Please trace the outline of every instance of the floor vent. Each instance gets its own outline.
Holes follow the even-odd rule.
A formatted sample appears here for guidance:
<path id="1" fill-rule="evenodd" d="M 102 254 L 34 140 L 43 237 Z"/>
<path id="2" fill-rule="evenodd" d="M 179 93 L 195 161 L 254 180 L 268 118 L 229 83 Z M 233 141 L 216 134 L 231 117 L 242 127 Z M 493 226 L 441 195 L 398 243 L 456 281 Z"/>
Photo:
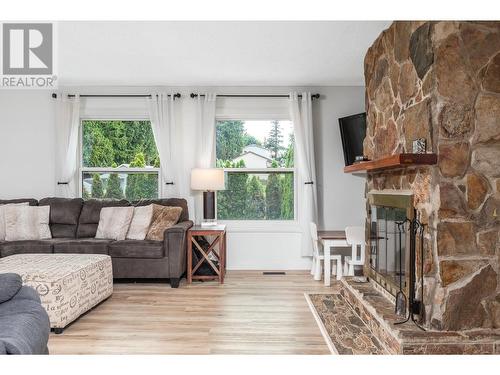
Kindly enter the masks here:
<path id="1" fill-rule="evenodd" d="M 282 271 L 265 271 L 264 270 L 263 275 L 286 275 L 286 272 Z"/>

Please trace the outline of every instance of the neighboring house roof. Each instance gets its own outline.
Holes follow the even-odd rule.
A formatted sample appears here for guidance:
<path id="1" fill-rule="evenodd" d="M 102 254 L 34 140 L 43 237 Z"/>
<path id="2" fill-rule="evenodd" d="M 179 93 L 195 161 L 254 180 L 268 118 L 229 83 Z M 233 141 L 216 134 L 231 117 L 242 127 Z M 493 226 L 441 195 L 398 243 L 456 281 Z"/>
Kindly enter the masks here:
<path id="1" fill-rule="evenodd" d="M 248 145 L 243 148 L 243 154 L 247 152 L 251 152 L 255 154 L 266 158 L 269 159 L 271 158 L 271 151 L 261 146 L 254 144 L 250 144 L 252 145 Z"/>
<path id="2" fill-rule="evenodd" d="M 257 156 L 258 157 L 262 158 L 268 161 L 272 161 L 273 159 L 269 157 L 267 157 L 252 151 L 246 151 L 234 159 L 232 160 L 235 160 L 243 157 L 248 154 L 252 154 Z"/>
<path id="3" fill-rule="evenodd" d="M 122 164 L 117 167 L 118 168 L 130 168 L 130 164 Z M 154 166 L 146 165 L 144 168 L 157 168 Z"/>
<path id="4" fill-rule="evenodd" d="M 240 161 L 244 161 L 245 167 L 248 168 L 268 168 L 272 163 L 272 159 L 258 154 L 254 152 L 250 151 L 246 151 L 241 155 L 233 159 L 233 163 L 237 163 Z"/>

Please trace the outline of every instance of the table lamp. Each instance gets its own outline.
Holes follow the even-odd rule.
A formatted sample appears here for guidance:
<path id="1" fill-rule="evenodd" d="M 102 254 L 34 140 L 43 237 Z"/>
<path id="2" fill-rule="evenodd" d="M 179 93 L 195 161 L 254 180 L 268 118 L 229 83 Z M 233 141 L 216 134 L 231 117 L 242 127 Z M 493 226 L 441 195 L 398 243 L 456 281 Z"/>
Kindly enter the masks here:
<path id="1" fill-rule="evenodd" d="M 191 172 L 191 189 L 203 191 L 203 220 L 201 224 L 203 226 L 210 226 L 217 225 L 215 218 L 215 191 L 225 189 L 225 175 L 223 169 L 210 168 L 204 169 L 193 169 Z"/>

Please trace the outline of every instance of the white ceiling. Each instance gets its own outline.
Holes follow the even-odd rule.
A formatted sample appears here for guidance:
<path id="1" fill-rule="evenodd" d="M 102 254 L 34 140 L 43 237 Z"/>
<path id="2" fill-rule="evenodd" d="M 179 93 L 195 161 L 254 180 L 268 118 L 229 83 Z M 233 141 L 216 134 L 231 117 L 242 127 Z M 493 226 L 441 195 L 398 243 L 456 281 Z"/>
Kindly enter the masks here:
<path id="1" fill-rule="evenodd" d="M 60 85 L 158 85 L 181 86 L 306 86 L 363 85 L 363 59 L 368 48 L 382 31 L 389 26 L 390 22 L 380 21 L 368 21 L 240 22 L 195 21 L 191 22 L 60 22 L 57 27 L 58 73 Z"/>

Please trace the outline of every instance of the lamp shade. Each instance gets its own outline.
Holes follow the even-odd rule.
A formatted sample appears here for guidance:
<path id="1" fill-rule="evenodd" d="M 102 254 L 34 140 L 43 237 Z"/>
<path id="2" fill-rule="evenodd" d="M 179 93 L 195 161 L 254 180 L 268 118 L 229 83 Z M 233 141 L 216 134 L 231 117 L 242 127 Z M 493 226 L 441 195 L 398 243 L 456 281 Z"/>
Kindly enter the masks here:
<path id="1" fill-rule="evenodd" d="M 191 189 L 194 190 L 210 191 L 223 190 L 225 189 L 225 178 L 223 169 L 209 168 L 211 169 L 193 169 L 191 172 Z"/>

